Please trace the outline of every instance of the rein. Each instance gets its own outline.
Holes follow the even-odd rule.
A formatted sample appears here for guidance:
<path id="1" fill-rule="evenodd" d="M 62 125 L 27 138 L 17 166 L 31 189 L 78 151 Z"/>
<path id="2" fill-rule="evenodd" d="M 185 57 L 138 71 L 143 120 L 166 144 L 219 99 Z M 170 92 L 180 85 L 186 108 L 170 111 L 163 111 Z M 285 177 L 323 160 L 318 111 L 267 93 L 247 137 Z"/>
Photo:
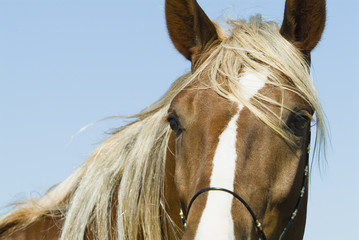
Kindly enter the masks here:
<path id="1" fill-rule="evenodd" d="M 192 205 L 195 200 L 203 193 L 211 191 L 220 191 L 228 193 L 232 195 L 243 204 L 251 215 L 255 224 L 259 236 L 262 240 L 266 240 L 267 238 L 263 230 L 261 222 L 259 221 L 254 212 L 248 203 L 244 199 L 234 192 L 230 190 L 224 188 L 216 187 L 208 187 L 210 188 L 205 188 L 198 191 L 192 198 L 189 204 L 185 216 L 183 213 L 182 206 L 180 209 L 180 214 L 184 232 L 187 226 L 187 219 Z M 296 216 L 305 193 L 306 187 L 308 181 L 309 167 L 309 159 L 310 145 L 308 145 L 307 151 L 306 162 L 304 170 L 302 186 L 301 188 L 299 197 L 296 204 L 295 208 L 290 217 L 288 221 L 279 238 L 279 240 L 282 240 L 290 225 Z"/>

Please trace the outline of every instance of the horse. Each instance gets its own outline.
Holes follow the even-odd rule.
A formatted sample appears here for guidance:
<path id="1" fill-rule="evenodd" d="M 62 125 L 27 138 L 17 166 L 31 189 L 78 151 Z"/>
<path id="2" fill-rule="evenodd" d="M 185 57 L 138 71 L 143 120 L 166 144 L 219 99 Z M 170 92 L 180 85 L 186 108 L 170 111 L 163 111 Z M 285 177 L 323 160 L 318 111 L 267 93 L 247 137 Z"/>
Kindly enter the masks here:
<path id="1" fill-rule="evenodd" d="M 264 22 L 259 14 L 247 20 L 227 20 L 231 30 L 225 30 L 210 19 L 195 0 L 165 0 L 165 11 L 168 33 L 176 49 L 191 62 L 191 71 L 177 79 L 166 93 L 156 102 L 134 116 L 133 122 L 119 128 L 89 156 L 88 160 L 64 181 L 51 189 L 41 197 L 17 204 L 15 209 L 0 219 L 0 239 L 79 239 L 123 240 L 142 239 L 207 239 L 303 239 L 305 227 L 308 197 L 309 148 L 311 123 L 316 119 L 316 147 L 325 141 L 325 123 L 318 95 L 310 75 L 311 52 L 319 42 L 325 26 L 326 11 L 325 0 L 286 0 L 282 26 L 274 22 Z"/>

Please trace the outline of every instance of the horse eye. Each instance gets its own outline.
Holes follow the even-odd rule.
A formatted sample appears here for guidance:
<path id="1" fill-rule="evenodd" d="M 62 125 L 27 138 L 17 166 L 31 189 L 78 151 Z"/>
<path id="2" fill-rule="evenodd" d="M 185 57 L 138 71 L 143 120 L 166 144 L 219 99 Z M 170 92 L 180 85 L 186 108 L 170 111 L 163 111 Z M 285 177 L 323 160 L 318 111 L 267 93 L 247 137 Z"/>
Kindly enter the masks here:
<path id="1" fill-rule="evenodd" d="M 303 136 L 311 119 L 307 116 L 309 115 L 305 113 L 292 113 L 288 121 L 287 125 L 292 132 L 297 136 Z"/>
<path id="2" fill-rule="evenodd" d="M 177 116 L 171 114 L 168 118 L 167 120 L 169 124 L 171 129 L 174 131 L 176 136 L 180 135 L 182 132 L 182 128 Z"/>
<path id="3" fill-rule="evenodd" d="M 176 119 L 170 118 L 172 119 L 168 119 L 169 124 L 171 128 L 173 131 L 177 131 L 179 126 L 179 125 Z"/>

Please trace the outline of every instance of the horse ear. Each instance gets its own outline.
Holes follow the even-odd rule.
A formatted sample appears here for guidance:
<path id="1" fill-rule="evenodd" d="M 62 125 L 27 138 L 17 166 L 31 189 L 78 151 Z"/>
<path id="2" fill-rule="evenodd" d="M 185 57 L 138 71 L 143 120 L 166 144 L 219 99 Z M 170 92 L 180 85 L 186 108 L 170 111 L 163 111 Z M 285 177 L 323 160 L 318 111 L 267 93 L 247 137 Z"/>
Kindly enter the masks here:
<path id="1" fill-rule="evenodd" d="M 183 56 L 192 61 L 192 65 L 194 64 L 195 56 L 199 54 L 205 50 L 205 48 L 215 41 L 218 37 L 215 26 L 201 8 L 198 4 L 196 0 L 166 0 L 165 5 L 167 26 L 170 37 L 175 47 Z"/>
<path id="2" fill-rule="evenodd" d="M 326 12 L 326 4 L 325 0 L 286 0 L 285 10 L 284 15 L 284 19 L 281 27 L 280 32 L 287 40 L 291 42 L 297 47 L 305 54 L 309 57 L 311 50 L 313 50 L 318 43 L 322 35 L 325 26 Z"/>

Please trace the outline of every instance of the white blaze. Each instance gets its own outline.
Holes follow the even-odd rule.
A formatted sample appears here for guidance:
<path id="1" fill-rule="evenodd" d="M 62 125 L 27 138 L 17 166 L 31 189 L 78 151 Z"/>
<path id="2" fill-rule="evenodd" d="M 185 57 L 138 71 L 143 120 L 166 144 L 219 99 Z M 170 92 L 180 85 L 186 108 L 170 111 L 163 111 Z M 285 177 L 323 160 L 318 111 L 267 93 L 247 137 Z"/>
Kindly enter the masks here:
<path id="1" fill-rule="evenodd" d="M 234 239 L 233 223 L 231 213 L 231 209 L 233 196 L 227 193 L 218 191 L 210 191 L 208 194 L 207 204 L 202 215 L 200 223 L 197 230 L 196 239 L 204 239 L 208 240 L 213 239 L 220 240 Z M 221 187 L 233 191 L 235 164 L 237 158 L 236 147 L 235 148 L 236 143 L 237 121 L 239 116 L 238 112 L 231 120 L 226 128 L 219 138 L 219 142 L 213 160 L 213 170 L 211 178 L 211 187 Z"/>
<path id="2" fill-rule="evenodd" d="M 195 238 L 197 240 L 230 240 L 235 239 L 233 225 L 233 221 L 231 211 L 233 196 L 230 194 L 220 191 L 209 191 L 206 206 L 202 214 Z M 213 169 L 210 183 L 210 187 L 218 187 L 227 189 L 233 191 L 237 156 L 236 148 L 237 136 L 237 124 L 243 105 L 238 104 L 238 111 L 232 118 L 225 129 L 219 137 L 219 142 L 213 160 Z M 254 96 L 265 84 L 266 76 L 259 75 L 254 73 L 246 73 L 241 79 L 239 92 L 244 98 L 248 100 Z"/>

